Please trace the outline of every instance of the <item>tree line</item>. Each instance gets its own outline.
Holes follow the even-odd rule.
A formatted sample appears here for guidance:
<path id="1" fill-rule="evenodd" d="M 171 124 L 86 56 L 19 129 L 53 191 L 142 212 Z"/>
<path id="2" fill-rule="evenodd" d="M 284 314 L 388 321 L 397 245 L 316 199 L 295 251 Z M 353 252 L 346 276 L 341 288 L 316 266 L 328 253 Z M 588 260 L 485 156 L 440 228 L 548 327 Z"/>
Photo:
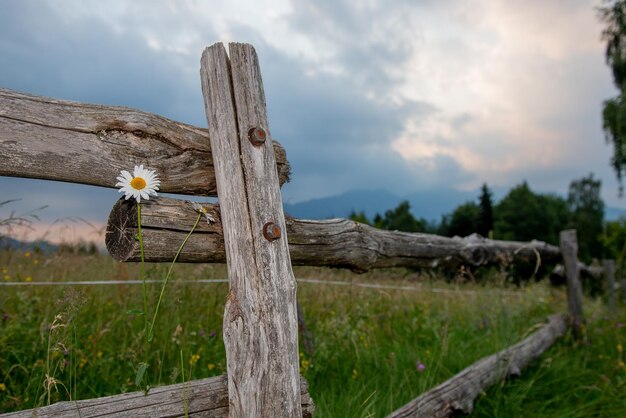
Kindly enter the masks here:
<path id="1" fill-rule="evenodd" d="M 463 237 L 476 233 L 489 238 L 513 241 L 530 241 L 534 239 L 558 245 L 560 230 L 574 228 L 578 231 L 579 249 L 579 258 L 588 264 L 595 258 L 620 258 L 626 243 L 626 220 L 604 222 L 604 203 L 601 197 L 601 180 L 594 178 L 594 174 L 572 181 L 566 198 L 550 193 L 538 193 L 533 191 L 525 181 L 511 189 L 498 203 L 494 202 L 492 193 L 487 184 L 483 184 L 475 201 L 469 201 L 460 205 L 450 213 L 443 215 L 440 221 L 430 221 L 413 215 L 408 201 L 401 202 L 396 208 L 388 210 L 383 214 L 376 214 L 370 221 L 363 211 L 350 213 L 350 219 L 368 224 L 381 229 L 431 233 L 448 237 L 459 236 Z"/>

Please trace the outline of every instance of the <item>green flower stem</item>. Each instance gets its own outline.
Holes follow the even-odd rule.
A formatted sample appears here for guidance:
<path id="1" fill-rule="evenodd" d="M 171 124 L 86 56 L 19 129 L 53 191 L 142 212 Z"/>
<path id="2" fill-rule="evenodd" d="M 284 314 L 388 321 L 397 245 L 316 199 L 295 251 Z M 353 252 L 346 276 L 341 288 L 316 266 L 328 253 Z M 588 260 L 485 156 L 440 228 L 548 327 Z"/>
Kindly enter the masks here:
<path id="1" fill-rule="evenodd" d="M 184 367 L 185 369 L 183 358 L 183 351 L 181 347 L 180 352 L 180 361 L 181 365 L 182 381 L 183 385 L 184 401 L 184 409 L 185 417 L 188 418 L 188 403 L 187 392 L 185 388 L 185 378 Z"/>
<path id="2" fill-rule="evenodd" d="M 199 213 L 194 225 L 182 243 L 177 252 L 169 268 L 161 289 L 154 315 L 148 333 L 148 341 L 152 341 L 153 337 L 153 333 L 154 327 L 159 309 L 166 286 L 178 257 L 189 238 L 194 231 L 198 224 L 202 216 L 202 213 Z"/>
<path id="3" fill-rule="evenodd" d="M 143 299 L 144 333 L 146 336 L 146 341 L 149 341 L 148 336 L 147 306 L 147 292 L 145 272 L 144 264 L 144 251 L 142 235 L 141 222 L 141 206 L 140 202 L 137 202 L 138 229 L 138 237 L 140 249 L 141 259 L 141 274 L 143 293 Z"/>

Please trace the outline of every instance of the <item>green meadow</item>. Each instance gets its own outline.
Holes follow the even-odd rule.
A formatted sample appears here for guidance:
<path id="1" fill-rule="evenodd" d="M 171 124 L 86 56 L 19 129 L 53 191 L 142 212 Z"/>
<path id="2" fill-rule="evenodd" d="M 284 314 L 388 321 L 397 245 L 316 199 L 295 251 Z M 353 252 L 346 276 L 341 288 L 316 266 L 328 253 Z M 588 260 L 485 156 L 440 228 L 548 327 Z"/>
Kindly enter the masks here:
<path id="1" fill-rule="evenodd" d="M 150 387 L 182 382 L 183 374 L 186 380 L 225 374 L 225 355 L 221 334 L 227 283 L 198 283 L 198 279 L 227 279 L 226 266 L 176 264 L 165 292 L 152 343 L 146 344 L 141 314 L 143 298 L 141 285 L 128 283 L 101 285 L 35 285 L 39 282 L 119 280 L 123 282 L 140 279 L 139 265 L 114 263 L 109 256 L 56 253 L 48 255 L 19 251 L 0 252 L 1 281 L 6 284 L 0 287 L 0 412 L 7 412 L 36 407 L 63 400 L 92 398 L 143 389 L 135 380 L 140 362 L 149 364 L 145 377 Z M 551 286 L 546 280 L 523 282 L 521 288 L 510 284 L 504 273 L 496 270 L 484 273 L 483 280 L 445 280 L 434 275 L 424 275 L 403 269 L 377 270 L 360 276 L 346 271 L 317 268 L 293 268 L 296 278 L 317 280 L 298 282 L 298 294 L 308 334 L 300 338 L 300 368 L 308 381 L 318 417 L 383 417 L 485 356 L 506 348 L 533 332 L 551 313 L 566 312 L 565 288 Z M 621 304 L 616 318 L 609 317 L 602 299 L 585 297 L 587 343 L 574 341 L 568 333 L 518 377 L 489 388 L 476 400 L 473 417 L 626 417 L 626 326 L 626 309 Z M 163 280 L 168 265 L 146 264 L 147 279 Z M 148 284 L 148 304 L 153 310 L 162 287 L 159 283 Z M 348 282 L 340 285 L 330 281 Z"/>

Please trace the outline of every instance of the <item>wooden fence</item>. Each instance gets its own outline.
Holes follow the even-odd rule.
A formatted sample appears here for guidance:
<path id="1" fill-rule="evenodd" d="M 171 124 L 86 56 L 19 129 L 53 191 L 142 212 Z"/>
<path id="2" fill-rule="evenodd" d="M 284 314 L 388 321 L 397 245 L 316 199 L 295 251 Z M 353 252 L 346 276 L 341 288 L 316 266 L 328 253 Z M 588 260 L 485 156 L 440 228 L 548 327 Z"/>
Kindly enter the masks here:
<path id="1" fill-rule="evenodd" d="M 229 55 L 220 42 L 204 50 L 201 61 L 201 80 L 209 129 L 202 129 L 129 108 L 80 104 L 28 95 L 0 88 L 0 175 L 66 181 L 114 188 L 119 171 L 140 164 L 157 170 L 161 181 L 160 192 L 219 197 L 220 205 L 205 205 L 217 222 L 200 224 L 178 257 L 181 262 L 227 262 L 230 288 L 224 316 L 224 340 L 227 356 L 227 376 L 191 382 L 186 394 L 190 416 L 280 417 L 311 416 L 315 410 L 304 380 L 299 376 L 296 286 L 291 264 L 341 267 L 360 272 L 383 267 L 451 267 L 563 260 L 568 285 L 569 315 L 554 315 L 545 326 L 518 344 L 482 360 L 390 415 L 394 417 L 417 416 L 448 416 L 458 411 L 470 412 L 475 398 L 489 385 L 516 374 L 566 332 L 568 320 L 579 337 L 583 318 L 575 231 L 563 231 L 560 248 L 538 241 L 528 243 L 491 240 L 477 236 L 449 238 L 426 234 L 384 231 L 344 219 L 302 220 L 284 216 L 279 188 L 289 177 L 290 170 L 283 147 L 271 138 L 266 114 L 264 92 L 256 53 L 251 45 L 229 44 Z M 5 416 L 178 416 L 183 414 L 183 386 L 175 385 L 152 389 L 147 396 L 140 392 L 90 400 L 66 402 Z M 142 231 L 146 261 L 172 261 L 176 250 L 198 217 L 189 201 L 159 197 L 142 203 Z M 112 256 L 119 261 L 139 261 L 135 201 L 119 199 L 113 206 L 107 227 L 106 244 Z M 611 278 L 615 271 L 609 263 L 603 268 Z"/>

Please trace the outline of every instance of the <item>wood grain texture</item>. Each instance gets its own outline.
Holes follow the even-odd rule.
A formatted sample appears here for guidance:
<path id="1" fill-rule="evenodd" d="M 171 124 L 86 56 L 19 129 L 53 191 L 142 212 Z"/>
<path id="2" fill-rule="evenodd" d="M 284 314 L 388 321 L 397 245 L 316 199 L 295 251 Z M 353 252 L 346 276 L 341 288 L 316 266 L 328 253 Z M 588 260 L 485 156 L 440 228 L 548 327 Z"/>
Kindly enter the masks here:
<path id="1" fill-rule="evenodd" d="M 224 341 L 227 357 L 230 417 L 297 417 L 302 415 L 299 385 L 299 368 L 296 293 L 296 282 L 292 271 L 274 153 L 270 141 L 255 146 L 247 139 L 250 128 L 262 128 L 271 137 L 267 119 L 262 81 L 256 52 L 251 45 L 233 43 L 229 45 L 230 59 L 226 55 L 225 47 L 219 43 L 205 49 L 201 61 L 202 87 L 214 161 L 230 287 L 224 318 Z M 270 242 L 263 235 L 263 226 L 270 221 L 282 230 L 281 237 Z"/>
<path id="2" fill-rule="evenodd" d="M 388 418 L 439 418 L 456 416 L 460 413 L 468 414 L 472 412 L 474 400 L 482 393 L 484 389 L 509 377 L 517 377 L 526 366 L 550 347 L 559 337 L 563 336 L 567 328 L 567 321 L 564 315 L 553 315 L 543 327 L 522 341 L 500 352 L 482 359 L 433 389 L 423 394 L 388 416 Z"/>
<path id="3" fill-rule="evenodd" d="M 576 229 L 565 230 L 560 232 L 560 247 L 564 264 L 567 282 L 567 295 L 571 326 L 574 337 L 579 339 L 583 337 L 582 326 L 584 322 L 582 286 L 580 280 L 580 274 L 579 263 L 577 255 L 578 250 Z"/>
<path id="4" fill-rule="evenodd" d="M 95 399 L 66 402 L 60 402 L 52 405 L 39 408 L 4 414 L 0 414 L 4 418 L 29 418 L 33 417 L 44 418 L 79 418 L 99 417 L 142 418 L 163 418 L 184 417 L 184 406 L 186 398 L 190 417 L 202 418 L 228 418 L 228 391 L 226 375 L 216 377 L 196 380 L 185 383 L 159 387 L 151 389 L 147 396 L 142 391 L 104 397 Z M 313 402 L 308 392 L 307 382 L 302 378 L 300 383 L 303 417 L 312 417 L 315 409 Z"/>
<path id="5" fill-rule="evenodd" d="M 381 230 L 346 219 L 314 220 L 303 220 L 286 217 L 286 225 L 291 261 L 295 265 L 327 266 L 345 268 L 360 272 L 375 268 L 394 267 L 445 267 L 495 265 L 514 263 L 535 263 L 538 256 L 542 262 L 561 260 L 560 251 L 558 247 L 535 241 L 528 243 L 490 240 L 475 236 L 461 239 L 425 234 Z M 196 220 L 197 215 L 190 202 L 162 197 L 158 197 L 142 203 L 142 227 L 146 261 L 167 262 L 172 260 L 177 250 Z M 107 228 L 106 244 L 111 256 L 120 261 L 140 261 L 139 243 L 134 239 L 137 232 L 137 221 L 135 203 L 121 199 L 112 208 Z M 204 206 L 217 222 L 211 225 L 201 222 L 178 258 L 182 262 L 215 262 L 222 263 L 226 261 L 219 206 L 208 204 Z"/>
<path id="6" fill-rule="evenodd" d="M 129 170 L 140 164 L 156 170 L 161 180 L 160 192 L 164 192 L 194 195 L 216 195 L 217 191 L 210 144 L 207 130 L 167 119 L 150 113 L 123 107 L 90 105 L 29 95 L 6 89 L 0 89 L 0 175 L 7 176 L 53 180 L 109 187 L 115 187 L 117 177 L 122 169 Z M 289 180 L 289 167 L 284 150 L 280 144 L 275 142 L 274 147 L 281 184 Z"/>

